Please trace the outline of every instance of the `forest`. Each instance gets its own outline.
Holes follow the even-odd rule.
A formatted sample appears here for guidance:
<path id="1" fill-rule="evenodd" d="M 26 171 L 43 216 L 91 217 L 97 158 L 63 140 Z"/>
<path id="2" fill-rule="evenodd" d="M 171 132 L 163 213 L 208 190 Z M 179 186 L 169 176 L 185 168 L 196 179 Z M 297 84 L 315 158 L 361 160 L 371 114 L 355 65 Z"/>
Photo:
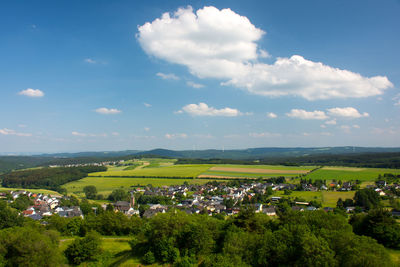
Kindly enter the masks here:
<path id="1" fill-rule="evenodd" d="M 46 168 L 16 171 L 0 175 L 1 183 L 3 187 L 18 188 L 28 188 L 32 189 L 37 188 L 54 190 L 59 192 L 61 189 L 61 185 L 69 182 L 78 180 L 87 176 L 88 173 L 107 170 L 107 168 L 102 166 L 84 166 L 80 167 L 68 167 Z"/>

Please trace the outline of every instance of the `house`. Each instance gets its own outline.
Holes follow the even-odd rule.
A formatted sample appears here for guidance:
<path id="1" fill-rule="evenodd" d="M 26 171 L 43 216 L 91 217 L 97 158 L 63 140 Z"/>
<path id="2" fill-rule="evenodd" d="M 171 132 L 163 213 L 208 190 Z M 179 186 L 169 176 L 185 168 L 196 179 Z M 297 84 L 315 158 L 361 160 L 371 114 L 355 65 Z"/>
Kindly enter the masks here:
<path id="1" fill-rule="evenodd" d="M 116 210 L 123 213 L 127 213 L 131 207 L 129 202 L 125 201 L 117 201 L 117 202 L 113 204 L 113 205 L 115 209 Z"/>
<path id="2" fill-rule="evenodd" d="M 262 214 L 263 213 L 269 216 L 276 216 L 276 210 L 274 206 L 270 206 L 272 207 L 263 208 L 262 210 Z"/>

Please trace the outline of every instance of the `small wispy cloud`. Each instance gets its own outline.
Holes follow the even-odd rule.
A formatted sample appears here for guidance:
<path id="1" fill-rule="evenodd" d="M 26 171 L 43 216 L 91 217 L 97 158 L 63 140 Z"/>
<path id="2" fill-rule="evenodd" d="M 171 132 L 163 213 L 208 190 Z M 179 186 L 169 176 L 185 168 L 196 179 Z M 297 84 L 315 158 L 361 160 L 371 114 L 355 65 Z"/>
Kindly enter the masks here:
<path id="1" fill-rule="evenodd" d="M 15 136 L 28 137 L 33 135 L 30 133 L 21 133 L 11 129 L 5 128 L 1 129 L 0 130 L 0 134 L 5 135 L 13 135 Z"/>
<path id="2" fill-rule="evenodd" d="M 113 108 L 108 109 L 110 108 L 101 107 L 103 108 L 99 108 L 94 111 L 100 114 L 110 115 L 117 114 L 121 113 L 123 111 Z"/>
<path id="3" fill-rule="evenodd" d="M 267 117 L 270 118 L 275 119 L 273 118 L 277 118 L 277 115 L 275 113 L 271 112 L 269 112 L 268 114 L 267 112 Z"/>
<path id="4" fill-rule="evenodd" d="M 231 108 L 225 107 L 227 108 L 217 109 L 213 107 L 209 107 L 206 103 L 200 103 L 198 104 L 189 104 L 183 107 L 182 110 L 175 112 L 177 114 L 185 112 L 193 116 L 218 116 L 233 117 L 238 116 L 243 114 L 239 111 L 239 110 Z"/>
<path id="5" fill-rule="evenodd" d="M 18 93 L 20 95 L 21 95 L 33 98 L 39 98 L 44 96 L 44 92 L 38 89 L 27 88 L 26 90 L 23 90 Z"/>
<path id="6" fill-rule="evenodd" d="M 330 116 L 338 117 L 351 118 L 356 118 L 367 117 L 370 115 L 366 112 L 362 113 L 362 114 L 356 109 L 352 107 L 338 108 L 339 107 L 335 108 L 327 109 Z"/>
<path id="7" fill-rule="evenodd" d="M 278 133 L 263 132 L 261 133 L 249 133 L 249 136 L 255 138 L 268 138 L 279 137 L 282 135 Z"/>
<path id="8" fill-rule="evenodd" d="M 189 136 L 185 133 L 180 133 L 172 134 L 166 133 L 165 136 L 165 138 L 170 139 L 175 139 L 180 138 L 184 139 L 188 137 Z"/>
<path id="9" fill-rule="evenodd" d="M 146 132 L 150 131 L 150 128 L 148 127 L 144 127 L 144 129 Z"/>
<path id="10" fill-rule="evenodd" d="M 288 116 L 288 117 L 301 119 L 306 120 L 323 120 L 328 118 L 324 111 L 317 111 L 319 110 L 312 111 L 308 111 L 300 109 L 292 109 L 291 112 L 285 114 Z"/>
<path id="11" fill-rule="evenodd" d="M 196 83 L 191 81 L 187 81 L 186 84 L 191 87 L 195 88 L 197 89 L 202 88 L 205 86 L 202 84 Z"/>
<path id="12" fill-rule="evenodd" d="M 144 102 L 146 103 L 143 103 L 145 107 L 150 108 L 148 107 L 152 107 L 152 105 L 151 104 Z"/>
<path id="13" fill-rule="evenodd" d="M 91 58 L 86 58 L 85 57 L 84 62 L 91 64 L 96 64 L 97 62 L 97 61 Z"/>
<path id="14" fill-rule="evenodd" d="M 180 80 L 180 78 L 174 74 L 172 73 L 167 74 L 159 72 L 155 74 L 157 75 L 155 76 L 157 76 L 165 80 Z"/>

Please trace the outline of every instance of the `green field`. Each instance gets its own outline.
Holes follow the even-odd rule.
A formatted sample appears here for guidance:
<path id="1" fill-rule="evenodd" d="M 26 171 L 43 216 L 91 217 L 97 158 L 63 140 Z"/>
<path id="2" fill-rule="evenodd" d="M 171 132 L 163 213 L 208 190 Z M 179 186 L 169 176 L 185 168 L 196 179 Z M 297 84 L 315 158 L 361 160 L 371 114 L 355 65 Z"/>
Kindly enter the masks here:
<path id="1" fill-rule="evenodd" d="M 285 170 L 305 171 L 309 171 L 317 167 L 315 166 L 293 166 L 273 165 L 246 165 L 226 164 L 219 164 L 217 165 L 213 165 L 218 167 L 235 168 L 252 169 L 256 169 Z"/>
<path id="2" fill-rule="evenodd" d="M 293 198 L 297 197 L 303 199 L 308 202 L 314 200 L 321 202 L 323 207 L 332 207 L 332 208 L 336 207 L 336 204 L 339 198 L 343 198 L 341 199 L 344 200 L 348 198 L 351 199 L 354 197 L 354 191 L 348 192 L 325 191 L 319 191 L 315 192 L 311 191 L 294 191 L 289 195 L 284 195 L 284 191 L 277 191 L 272 195 L 274 196 L 289 197 Z"/>
<path id="3" fill-rule="evenodd" d="M 206 171 L 214 165 L 203 165 L 199 164 L 197 165 L 177 165 L 161 167 L 161 166 L 153 168 L 137 168 L 133 170 L 126 170 L 124 171 L 111 169 L 104 172 L 100 172 L 90 173 L 89 176 L 105 176 L 103 177 L 112 176 L 128 177 L 131 176 L 154 177 L 156 176 L 163 177 L 196 177 L 200 174 Z"/>
<path id="4" fill-rule="evenodd" d="M 217 177 L 222 176 L 232 178 L 230 177 L 245 178 L 255 178 L 264 177 L 264 178 L 281 176 L 290 177 L 295 177 L 302 173 L 307 172 L 315 168 L 314 166 L 306 166 L 294 167 L 290 166 L 268 165 L 241 165 L 223 164 L 215 165 L 205 172 L 201 173 L 201 177 L 205 177 L 208 176 L 213 177 L 213 176 Z"/>
<path id="5" fill-rule="evenodd" d="M 10 188 L 0 187 L 0 192 L 3 191 L 12 191 L 25 190 L 34 193 L 41 193 L 47 195 L 61 195 L 61 194 L 55 191 L 44 189 L 30 189 L 14 188 Z"/>
<path id="6" fill-rule="evenodd" d="M 100 256 L 100 262 L 96 262 L 101 266 L 120 266 L 124 267 L 133 266 L 142 266 L 139 259 L 132 256 L 131 249 L 129 243 L 130 237 L 103 237 L 101 247 L 103 252 Z M 63 251 L 73 242 L 73 238 L 68 237 L 67 239 L 61 239 L 60 246 L 61 251 Z M 78 266 L 88 266 L 88 263 L 83 263 Z M 147 265 L 150 266 L 161 266 L 154 263 L 154 265 Z"/>
<path id="7" fill-rule="evenodd" d="M 214 181 L 215 180 L 201 179 L 186 179 L 152 178 L 132 178 L 110 177 L 87 177 L 77 181 L 71 182 L 62 186 L 67 189 L 68 194 L 72 193 L 80 197 L 84 197 L 83 188 L 88 185 L 92 185 L 96 186 L 98 193 L 106 196 L 110 194 L 113 190 L 118 188 L 129 189 L 133 186 L 145 186 L 151 184 L 156 187 L 175 185 L 182 185 L 185 181 L 191 184 L 204 184 L 210 181 Z"/>
<path id="8" fill-rule="evenodd" d="M 281 176 L 290 177 L 295 177 L 298 175 L 294 174 L 286 174 L 282 173 L 276 174 L 256 173 L 236 172 L 216 171 L 207 171 L 203 173 L 201 173 L 202 178 L 204 176 L 211 176 L 209 177 L 218 176 L 232 177 L 243 178 L 253 178 L 255 179 L 261 177 L 265 178 Z"/>
<path id="9" fill-rule="evenodd" d="M 334 179 L 339 180 L 352 180 L 369 181 L 373 181 L 381 174 L 387 173 L 400 174 L 400 169 L 387 169 L 365 168 L 360 168 L 338 167 L 324 167 L 306 175 L 306 178 L 316 180 L 314 179 L 330 180 Z"/>

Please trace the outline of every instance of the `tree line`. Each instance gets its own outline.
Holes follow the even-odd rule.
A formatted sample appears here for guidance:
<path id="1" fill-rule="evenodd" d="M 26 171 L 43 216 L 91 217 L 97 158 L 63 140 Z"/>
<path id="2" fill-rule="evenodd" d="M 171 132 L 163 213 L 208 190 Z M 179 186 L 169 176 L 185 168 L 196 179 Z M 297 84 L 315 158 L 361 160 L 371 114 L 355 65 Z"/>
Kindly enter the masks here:
<path id="1" fill-rule="evenodd" d="M 60 191 L 63 184 L 80 179 L 86 177 L 88 173 L 102 171 L 106 171 L 108 168 L 101 166 L 84 166 L 82 167 L 68 167 L 48 168 L 34 169 L 30 170 L 16 171 L 0 175 L 1 183 L 3 187 L 28 188 L 32 189 L 33 188 L 49 189 L 51 190 Z"/>

